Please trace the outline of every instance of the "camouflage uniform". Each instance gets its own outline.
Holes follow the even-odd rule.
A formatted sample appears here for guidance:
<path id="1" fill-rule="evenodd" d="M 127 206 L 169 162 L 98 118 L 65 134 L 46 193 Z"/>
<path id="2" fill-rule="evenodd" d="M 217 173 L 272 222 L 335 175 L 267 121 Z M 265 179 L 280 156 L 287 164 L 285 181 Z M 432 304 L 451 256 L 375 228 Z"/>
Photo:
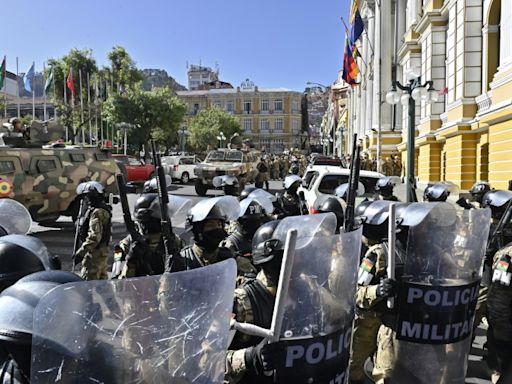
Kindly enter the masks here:
<path id="1" fill-rule="evenodd" d="M 237 286 L 241 284 L 246 277 L 255 276 L 259 272 L 252 263 L 251 259 L 252 253 L 252 240 L 246 239 L 241 232 L 237 229 L 224 240 L 220 244 L 220 246 L 230 249 L 235 256 L 237 264 L 238 276 Z"/>
<path id="2" fill-rule="evenodd" d="M 387 254 L 383 244 L 377 244 L 370 247 L 366 253 L 360 268 L 360 273 L 366 271 L 371 272 L 375 275 L 368 285 L 359 284 L 357 288 L 356 297 L 356 312 L 353 329 L 352 348 L 350 360 L 350 383 L 363 383 L 365 378 L 364 369 L 364 364 L 368 357 L 372 356 L 377 351 L 377 335 L 382 324 L 380 309 L 380 304 L 384 301 L 376 296 L 377 286 L 380 278 L 386 273 L 386 260 Z"/>
<path id="3" fill-rule="evenodd" d="M 397 176 L 401 176 L 402 170 L 402 166 L 401 162 L 400 157 L 396 156 L 394 157 L 392 157 L 393 170 L 392 175 Z"/>
<path id="4" fill-rule="evenodd" d="M 97 207 L 91 207 L 86 214 L 88 225 L 87 234 L 79 249 L 74 253 L 77 260 L 83 259 L 82 264 L 81 277 L 85 280 L 107 279 L 108 243 L 109 245 L 111 234 L 111 213 L 107 206 L 101 208 Z"/>
<path id="5" fill-rule="evenodd" d="M 225 382 L 232 384 L 248 381 L 244 375 L 249 374 L 248 369 L 245 363 L 245 354 L 246 348 L 256 344 L 258 342 L 254 337 L 243 334 L 239 332 L 235 336 L 226 357 L 225 376 Z M 235 296 L 233 309 L 236 321 L 241 322 L 255 324 L 255 315 L 248 290 L 243 287 L 235 289 Z M 269 297 L 275 298 L 277 288 L 267 277 L 263 271 L 260 271 L 255 279 L 266 289 L 266 292 Z M 272 316 L 272 310 L 266 314 Z M 238 348 L 236 346 L 242 346 L 244 347 Z M 235 345 L 236 349 L 232 349 Z"/>
<path id="6" fill-rule="evenodd" d="M 279 176 L 280 170 L 280 162 L 278 158 L 274 158 L 272 161 L 271 167 L 272 173 L 272 179 L 274 180 L 278 180 L 280 175 Z"/>
<path id="7" fill-rule="evenodd" d="M 512 264 L 511 260 L 512 254 L 512 243 L 509 244 L 497 251 L 493 259 L 493 281 L 489 289 L 487 305 L 489 320 L 489 332 L 493 342 L 492 344 L 495 349 L 498 367 L 498 372 L 504 372 L 512 363 Z"/>
<path id="8" fill-rule="evenodd" d="M 387 176 L 391 176 L 394 175 L 395 171 L 394 170 L 394 165 L 392 161 L 389 157 L 387 157 L 381 166 L 381 173 L 382 173 Z"/>
<path id="9" fill-rule="evenodd" d="M 266 161 L 265 160 L 261 160 L 258 164 L 257 166 L 258 174 L 256 177 L 256 182 L 261 183 L 263 188 L 263 184 L 265 184 L 267 191 L 269 188 L 269 167 Z"/>
<path id="10" fill-rule="evenodd" d="M 280 161 L 280 165 L 281 179 L 284 179 L 288 173 L 289 171 L 289 164 L 288 159 L 284 158 L 283 157 Z"/>

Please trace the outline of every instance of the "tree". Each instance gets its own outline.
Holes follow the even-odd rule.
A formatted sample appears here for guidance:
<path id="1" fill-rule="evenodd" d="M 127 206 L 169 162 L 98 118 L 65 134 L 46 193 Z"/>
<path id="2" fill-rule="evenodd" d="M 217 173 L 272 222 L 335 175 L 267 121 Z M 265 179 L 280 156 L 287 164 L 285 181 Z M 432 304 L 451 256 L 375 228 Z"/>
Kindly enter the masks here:
<path id="1" fill-rule="evenodd" d="M 143 76 L 136 67 L 135 63 L 123 46 L 116 46 L 106 55 L 111 64 L 110 68 L 105 69 L 111 73 L 112 81 L 118 91 L 127 89 L 134 86 L 143 80 Z"/>
<path id="2" fill-rule="evenodd" d="M 209 144 L 214 145 L 218 142 L 216 138 L 222 131 L 228 140 L 233 134 L 237 133 L 241 134 L 242 130 L 239 121 L 234 116 L 216 107 L 211 108 L 200 111 L 196 118 L 193 120 L 188 129 L 190 134 L 190 143 L 198 149 L 206 149 Z"/>
<path id="3" fill-rule="evenodd" d="M 137 144 L 140 150 L 144 147 L 145 155 L 149 154 L 147 144 L 151 138 L 158 138 L 164 144 L 168 145 L 172 138 L 176 137 L 177 130 L 184 117 L 186 110 L 185 104 L 175 96 L 169 88 L 155 88 L 151 91 L 143 91 L 140 85 L 136 87 L 128 88 L 123 94 L 111 94 L 103 106 L 103 115 L 106 120 L 113 124 L 124 122 L 131 124 L 135 127 L 129 132 L 131 144 Z"/>

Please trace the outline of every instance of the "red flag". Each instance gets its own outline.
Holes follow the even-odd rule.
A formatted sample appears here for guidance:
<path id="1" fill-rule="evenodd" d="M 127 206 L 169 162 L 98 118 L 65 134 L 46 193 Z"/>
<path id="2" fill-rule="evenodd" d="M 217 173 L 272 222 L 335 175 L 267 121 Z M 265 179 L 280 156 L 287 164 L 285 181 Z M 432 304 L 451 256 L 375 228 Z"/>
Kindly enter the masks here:
<path id="1" fill-rule="evenodd" d="M 71 67 L 67 77 L 66 83 L 69 90 L 71 90 L 73 97 L 76 96 L 76 92 L 74 86 L 73 79 L 72 70 Z"/>

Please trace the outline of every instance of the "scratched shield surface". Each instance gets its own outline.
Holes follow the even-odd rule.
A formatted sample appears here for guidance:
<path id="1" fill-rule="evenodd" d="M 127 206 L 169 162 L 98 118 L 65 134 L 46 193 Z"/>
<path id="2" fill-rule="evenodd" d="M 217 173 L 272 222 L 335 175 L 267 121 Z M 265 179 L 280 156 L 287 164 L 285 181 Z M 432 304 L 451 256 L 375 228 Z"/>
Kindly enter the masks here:
<path id="1" fill-rule="evenodd" d="M 224 375 L 224 360 L 228 345 L 229 322 L 232 309 L 237 264 L 231 259 L 223 262 L 190 271 L 114 281 L 95 281 L 66 284 L 51 291 L 42 299 L 35 311 L 32 353 L 32 383 L 157 383 L 222 383 Z"/>

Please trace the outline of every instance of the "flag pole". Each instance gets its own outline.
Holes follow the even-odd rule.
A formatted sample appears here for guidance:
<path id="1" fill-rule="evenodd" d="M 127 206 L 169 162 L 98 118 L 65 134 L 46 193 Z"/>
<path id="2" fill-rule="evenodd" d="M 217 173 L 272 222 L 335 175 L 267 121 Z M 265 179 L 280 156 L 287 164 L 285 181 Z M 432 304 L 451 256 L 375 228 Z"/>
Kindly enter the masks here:
<path id="1" fill-rule="evenodd" d="M 34 84 L 35 82 L 33 80 L 32 92 L 32 112 L 32 119 L 35 120 L 35 84 Z M 32 67 L 34 70 L 33 74 L 32 79 L 34 79 L 35 75 L 35 60 Z"/>
<path id="2" fill-rule="evenodd" d="M 46 86 L 46 82 L 45 80 L 43 87 L 43 93 L 44 113 L 44 121 L 47 121 L 47 106 L 46 93 L 45 84 Z M 45 68 L 45 62 L 43 62 L 43 78 L 44 80 Z"/>
<path id="3" fill-rule="evenodd" d="M 349 42 L 351 42 L 350 39 L 351 34 L 350 33 L 346 23 L 343 17 L 341 15 L 341 20 L 343 23 L 345 27 L 347 36 L 349 36 Z M 367 69 L 367 65 L 365 61 L 362 57 L 363 56 L 359 54 L 358 56 L 361 60 L 362 62 L 365 66 Z M 369 39 L 367 35 L 367 39 L 373 53 L 373 48 Z M 355 45 L 356 42 L 352 43 Z M 356 47 L 357 49 L 357 46 Z"/>
<path id="4" fill-rule="evenodd" d="M 20 118 L 20 107 L 19 82 L 19 72 L 18 57 L 16 57 L 16 76 L 17 94 L 17 117 Z"/>
<path id="5" fill-rule="evenodd" d="M 83 100 L 82 87 L 82 76 L 81 69 L 80 67 L 78 71 L 79 73 L 79 78 L 80 98 L 81 118 L 81 126 L 82 144 L 86 143 L 85 142 L 85 134 L 83 126 L 84 120 Z"/>
<path id="6" fill-rule="evenodd" d="M 6 67 L 6 56 L 4 56 L 4 60 L 3 60 L 5 64 L 4 69 L 3 78 L 4 96 L 4 117 L 7 118 L 7 90 Z"/>
<path id="7" fill-rule="evenodd" d="M 89 144 L 92 145 L 92 125 L 91 120 L 90 101 L 90 74 L 88 71 L 87 74 L 86 78 L 87 84 L 87 102 L 88 116 L 89 136 Z"/>
<path id="8" fill-rule="evenodd" d="M 67 73 L 65 72 L 63 72 L 63 114 L 62 114 L 64 117 L 64 110 L 66 109 L 67 101 L 67 91 L 66 87 L 67 79 Z M 68 127 L 65 126 L 65 134 L 66 144 L 69 140 L 69 136 Z M 63 118 L 63 122 L 64 124 L 64 120 Z"/>

